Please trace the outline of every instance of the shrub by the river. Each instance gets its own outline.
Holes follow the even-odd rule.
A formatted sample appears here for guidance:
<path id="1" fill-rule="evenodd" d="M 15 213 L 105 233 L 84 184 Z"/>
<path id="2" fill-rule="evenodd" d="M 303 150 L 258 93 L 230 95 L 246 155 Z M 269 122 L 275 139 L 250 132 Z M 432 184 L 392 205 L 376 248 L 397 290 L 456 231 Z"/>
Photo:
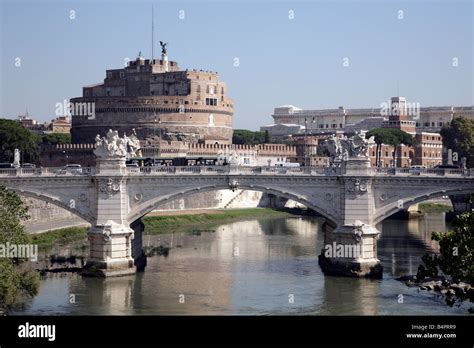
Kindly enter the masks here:
<path id="1" fill-rule="evenodd" d="M 16 266 L 25 261 L 24 259 L 4 257 L 0 259 L 0 311 L 6 310 L 14 304 L 21 295 L 35 296 L 39 288 L 39 274 L 36 272 L 25 272 L 18 270 Z M 31 243 L 31 240 L 20 222 L 21 221 L 29 218 L 27 209 L 20 198 L 16 193 L 7 190 L 4 186 L 0 185 L 0 243 L 5 248 L 6 244 L 13 245 L 27 245 Z"/>
<path id="2" fill-rule="evenodd" d="M 466 212 L 457 216 L 453 223 L 453 231 L 445 232 L 444 233 L 438 232 L 433 233 L 432 239 L 438 241 L 440 246 L 440 251 L 439 255 L 433 255 L 427 254 L 422 257 L 423 264 L 418 267 L 417 279 L 423 279 L 426 277 L 436 277 L 442 272 L 445 276 L 449 276 L 453 282 L 465 281 L 472 285 L 474 284 L 474 212 Z"/>

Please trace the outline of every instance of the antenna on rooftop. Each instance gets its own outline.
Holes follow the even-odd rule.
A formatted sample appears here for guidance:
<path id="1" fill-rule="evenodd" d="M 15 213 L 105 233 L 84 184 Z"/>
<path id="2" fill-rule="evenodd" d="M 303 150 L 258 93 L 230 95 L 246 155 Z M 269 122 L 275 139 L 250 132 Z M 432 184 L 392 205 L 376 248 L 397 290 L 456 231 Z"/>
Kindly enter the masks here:
<path id="1" fill-rule="evenodd" d="M 154 4 L 152 4 L 152 33 L 151 46 L 152 51 L 151 56 L 152 62 L 154 58 Z"/>

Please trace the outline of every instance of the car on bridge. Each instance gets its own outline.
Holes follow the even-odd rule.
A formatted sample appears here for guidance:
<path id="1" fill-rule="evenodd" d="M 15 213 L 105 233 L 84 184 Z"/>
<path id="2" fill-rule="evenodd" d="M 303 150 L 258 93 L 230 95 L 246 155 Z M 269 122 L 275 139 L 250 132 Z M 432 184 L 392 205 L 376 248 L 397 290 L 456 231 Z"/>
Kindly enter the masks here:
<path id="1" fill-rule="evenodd" d="M 23 163 L 21 166 L 21 168 L 28 169 L 32 169 L 36 168 L 36 165 L 31 163 Z"/>
<path id="2" fill-rule="evenodd" d="M 64 175 L 69 174 L 76 175 L 80 175 L 83 173 L 82 168 L 80 164 L 69 164 L 57 170 L 56 173 L 58 175 Z"/>
<path id="3" fill-rule="evenodd" d="M 409 168 L 409 173 L 412 174 L 417 175 L 422 174 L 420 173 L 428 167 L 421 165 L 414 165 Z"/>

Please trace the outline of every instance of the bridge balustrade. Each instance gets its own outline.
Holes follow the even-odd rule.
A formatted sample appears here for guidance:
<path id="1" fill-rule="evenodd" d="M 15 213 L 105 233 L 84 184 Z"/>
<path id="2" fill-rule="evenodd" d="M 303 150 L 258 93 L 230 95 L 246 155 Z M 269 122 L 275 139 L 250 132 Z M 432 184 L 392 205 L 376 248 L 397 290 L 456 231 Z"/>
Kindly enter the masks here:
<path id="1" fill-rule="evenodd" d="M 174 174 L 183 175 L 222 175 L 231 174 L 254 175 L 297 175 L 320 176 L 336 176 L 344 174 L 344 169 L 340 167 L 326 167 L 322 166 L 304 167 L 299 167 L 239 166 L 235 167 L 229 166 L 157 166 L 155 167 L 127 167 L 126 172 L 131 175 L 170 175 Z M 372 173 L 377 176 L 416 176 L 463 177 L 474 176 L 474 169 L 455 169 L 433 168 L 412 168 L 372 167 Z M 37 168 L 12 168 L 0 169 L 0 177 L 11 176 L 88 176 L 93 175 L 97 172 L 95 167 L 72 168 L 58 167 L 39 167 Z"/>
<path id="2" fill-rule="evenodd" d="M 389 175 L 412 176 L 473 176 L 474 172 L 473 170 L 465 169 L 455 169 L 433 168 L 407 168 L 377 167 L 373 167 L 372 172 L 376 175 Z"/>
<path id="3" fill-rule="evenodd" d="M 95 167 L 75 168 L 53 167 L 39 167 L 37 168 L 14 168 L 0 169 L 0 176 L 52 176 L 50 175 L 59 176 L 79 176 L 83 175 L 85 176 L 92 175 L 96 173 Z"/>

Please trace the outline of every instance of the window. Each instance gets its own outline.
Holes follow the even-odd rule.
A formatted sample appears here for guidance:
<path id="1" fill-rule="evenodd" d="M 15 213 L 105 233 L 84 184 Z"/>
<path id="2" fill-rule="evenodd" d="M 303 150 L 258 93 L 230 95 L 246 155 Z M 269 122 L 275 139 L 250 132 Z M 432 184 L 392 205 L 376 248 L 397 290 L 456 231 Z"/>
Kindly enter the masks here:
<path id="1" fill-rule="evenodd" d="M 217 106 L 217 99 L 215 98 L 206 98 L 206 105 L 215 106 Z"/>

